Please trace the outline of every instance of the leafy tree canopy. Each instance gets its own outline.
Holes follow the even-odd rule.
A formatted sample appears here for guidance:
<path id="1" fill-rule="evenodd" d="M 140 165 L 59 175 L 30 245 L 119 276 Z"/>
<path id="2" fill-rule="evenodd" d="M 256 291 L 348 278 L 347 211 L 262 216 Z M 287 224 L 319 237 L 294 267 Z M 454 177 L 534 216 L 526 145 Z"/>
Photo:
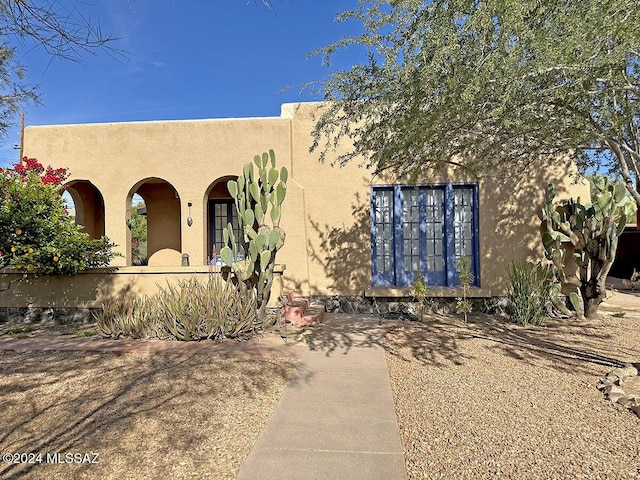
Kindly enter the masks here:
<path id="1" fill-rule="evenodd" d="M 316 121 L 313 149 L 320 149 L 322 157 L 346 136 L 354 142 L 352 149 L 338 159 L 342 164 L 360 156 L 373 171 L 423 176 L 453 164 L 477 175 L 523 169 L 536 157 L 551 161 L 562 154 L 577 155 L 582 168 L 597 166 L 609 168 L 621 175 L 637 203 L 640 199 L 634 183 L 640 176 L 639 96 L 640 92 L 640 2 L 636 0 L 431 0 L 360 1 L 358 9 L 340 14 L 338 21 L 360 21 L 364 26 L 363 34 L 339 40 L 317 52 L 330 64 L 331 57 L 342 48 L 364 47 L 368 53 L 367 60 L 349 70 L 332 72 L 322 87 L 325 100 L 332 101 Z"/>

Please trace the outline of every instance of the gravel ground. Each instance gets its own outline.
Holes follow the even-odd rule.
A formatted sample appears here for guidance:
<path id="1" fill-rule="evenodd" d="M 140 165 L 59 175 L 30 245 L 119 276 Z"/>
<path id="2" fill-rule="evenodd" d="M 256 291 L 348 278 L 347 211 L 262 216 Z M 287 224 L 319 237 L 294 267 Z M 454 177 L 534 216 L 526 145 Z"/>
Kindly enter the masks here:
<path id="1" fill-rule="evenodd" d="M 295 361 L 277 358 L 227 357 L 204 355 L 127 355 L 68 352 L 0 352 L 0 453 L 42 453 L 42 463 L 14 465 L 0 462 L 0 479 L 18 479 L 230 479 L 234 478 L 270 415 L 295 367 Z M 90 453 L 98 453 L 98 464 L 46 464 L 46 453 L 73 453 Z"/>
<path id="2" fill-rule="evenodd" d="M 432 316 L 425 324 L 389 328 L 385 336 L 386 353 L 409 479 L 440 478 L 462 479 L 497 478 L 536 479 L 640 479 L 640 419 L 631 412 L 606 400 L 596 386 L 602 376 L 623 362 L 640 362 L 640 298 L 617 294 L 605 308 L 627 312 L 621 319 L 607 315 L 586 322 L 550 321 L 543 328 L 522 328 L 490 316 L 474 315 L 467 324 L 455 317 Z"/>

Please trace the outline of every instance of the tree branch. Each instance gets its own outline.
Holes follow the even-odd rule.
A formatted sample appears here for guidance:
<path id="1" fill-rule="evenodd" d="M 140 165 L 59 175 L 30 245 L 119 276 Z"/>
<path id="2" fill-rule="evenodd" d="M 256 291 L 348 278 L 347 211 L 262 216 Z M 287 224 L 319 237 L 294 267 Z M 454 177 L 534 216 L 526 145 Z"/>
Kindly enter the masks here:
<path id="1" fill-rule="evenodd" d="M 97 49 L 106 47 L 116 38 L 102 33 L 100 22 L 92 22 L 89 18 L 85 18 L 76 8 L 64 9 L 53 0 L 47 0 L 38 4 L 24 0 L 0 0 L 0 30 L 4 35 L 12 34 L 24 39 L 30 38 L 45 49 L 52 56 L 68 60 L 79 61 L 81 52 L 91 53 Z"/>

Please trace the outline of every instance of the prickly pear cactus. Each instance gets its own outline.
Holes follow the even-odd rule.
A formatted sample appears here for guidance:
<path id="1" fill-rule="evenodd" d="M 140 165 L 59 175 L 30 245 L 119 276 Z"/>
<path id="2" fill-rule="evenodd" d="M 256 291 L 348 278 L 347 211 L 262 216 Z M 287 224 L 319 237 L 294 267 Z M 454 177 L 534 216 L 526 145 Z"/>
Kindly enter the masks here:
<path id="1" fill-rule="evenodd" d="M 548 200 L 544 208 L 541 229 L 542 239 L 547 259 L 552 262 L 556 280 L 552 288 L 552 302 L 563 314 L 576 317 L 581 320 L 595 314 L 606 293 L 605 288 L 606 278 L 615 258 L 619 237 L 628 221 L 636 214 L 636 204 L 627 194 L 624 184 L 620 182 L 611 183 L 607 177 L 600 175 L 589 177 L 591 203 L 581 204 L 580 198 L 564 200 L 557 205 L 553 203 L 555 193 L 553 185 L 549 184 L 547 191 Z M 560 300 L 561 293 L 566 296 L 566 303 Z"/>
<path id="2" fill-rule="evenodd" d="M 281 208 L 285 199 L 288 174 L 286 167 L 277 168 L 274 150 L 268 152 L 254 157 L 255 169 L 252 163 L 246 164 L 237 180 L 232 180 L 227 183 L 228 191 L 234 199 L 242 237 L 236 240 L 231 223 L 223 232 L 223 240 L 225 245 L 220 252 L 221 257 L 226 265 L 230 267 L 235 280 L 241 288 L 256 289 L 258 301 L 258 313 L 262 319 L 265 315 L 273 278 L 273 269 L 277 253 L 284 244 L 286 236 L 284 231 L 280 228 Z"/>

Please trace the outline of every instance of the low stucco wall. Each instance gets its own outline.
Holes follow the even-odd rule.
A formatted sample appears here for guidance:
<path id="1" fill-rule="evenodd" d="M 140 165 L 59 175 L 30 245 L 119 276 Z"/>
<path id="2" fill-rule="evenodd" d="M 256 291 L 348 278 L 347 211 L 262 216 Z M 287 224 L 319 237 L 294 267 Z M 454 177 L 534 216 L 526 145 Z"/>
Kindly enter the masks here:
<path id="1" fill-rule="evenodd" d="M 103 303 L 115 299 L 155 294 L 159 291 L 159 286 L 164 286 L 194 277 L 205 282 L 210 274 L 220 274 L 220 267 L 213 267 L 212 272 L 206 267 L 180 267 L 172 269 L 164 267 L 120 267 L 122 268 L 92 269 L 74 276 L 42 276 L 26 275 L 16 272 L 0 272 L 0 308 L 100 308 Z M 274 278 L 269 305 L 278 306 L 282 291 L 282 274 L 285 266 L 277 265 L 274 272 Z"/>

